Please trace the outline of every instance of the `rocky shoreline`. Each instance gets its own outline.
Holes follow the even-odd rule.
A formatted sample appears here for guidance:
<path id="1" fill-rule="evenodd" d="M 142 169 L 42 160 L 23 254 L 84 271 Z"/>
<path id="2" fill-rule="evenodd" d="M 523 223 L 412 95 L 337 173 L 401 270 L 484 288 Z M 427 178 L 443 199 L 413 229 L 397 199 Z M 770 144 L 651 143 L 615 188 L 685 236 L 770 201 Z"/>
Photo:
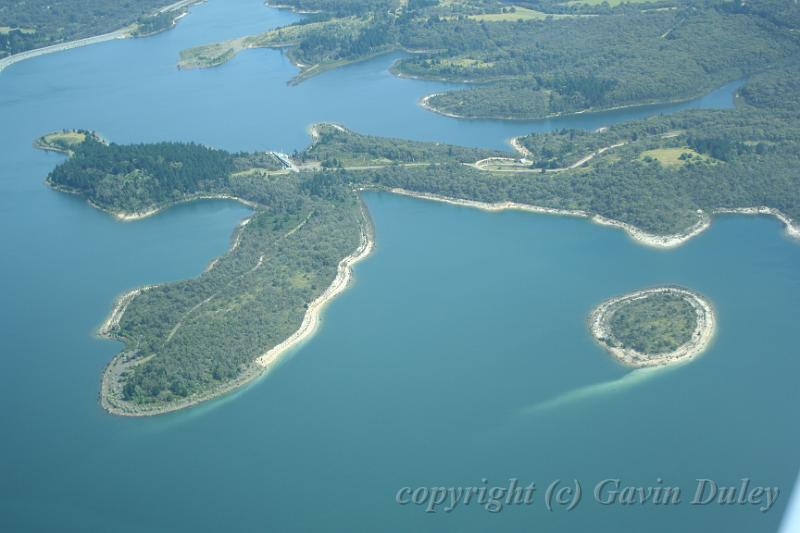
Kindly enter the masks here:
<path id="1" fill-rule="evenodd" d="M 716 321 L 713 309 L 709 302 L 696 293 L 680 287 L 658 287 L 639 291 L 607 300 L 595 308 L 589 318 L 589 328 L 594 339 L 619 362 L 626 366 L 636 368 L 667 366 L 687 362 L 702 353 L 709 346 L 714 334 Z M 678 295 L 691 305 L 695 312 L 697 321 L 696 326 L 689 340 L 671 352 L 654 354 L 644 353 L 625 347 L 613 342 L 615 337 L 610 328 L 610 321 L 616 311 L 627 304 L 656 294 L 669 294 Z"/>
<path id="2" fill-rule="evenodd" d="M 429 193 L 422 193 L 399 188 L 386 189 L 392 193 L 462 206 L 476 208 L 488 211 L 517 210 L 536 213 L 586 218 L 597 224 L 619 228 L 626 232 L 632 239 L 641 244 L 655 248 L 666 249 L 673 248 L 682 244 L 703 231 L 710 226 L 710 218 L 701 211 L 698 211 L 699 221 L 685 232 L 667 235 L 660 235 L 649 233 L 630 224 L 608 218 L 582 210 L 576 210 L 551 208 L 507 201 L 494 203 L 460 199 Z"/>

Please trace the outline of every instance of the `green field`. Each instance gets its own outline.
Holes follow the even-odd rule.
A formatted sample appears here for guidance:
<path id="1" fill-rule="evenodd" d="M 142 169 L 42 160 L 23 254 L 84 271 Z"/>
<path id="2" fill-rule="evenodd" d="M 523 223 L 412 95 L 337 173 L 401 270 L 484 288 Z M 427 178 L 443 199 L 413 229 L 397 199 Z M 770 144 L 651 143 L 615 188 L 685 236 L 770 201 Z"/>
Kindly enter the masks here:
<path id="1" fill-rule="evenodd" d="M 6 35 L 10 33 L 15 30 L 28 35 L 36 33 L 36 30 L 31 28 L 23 28 L 4 26 L 0 26 L 0 35 Z"/>
<path id="2" fill-rule="evenodd" d="M 59 144 L 67 146 L 74 146 L 85 141 L 86 137 L 86 134 L 82 132 L 72 131 L 65 131 L 61 132 L 58 132 L 45 135 L 42 139 L 44 142 L 52 144 Z"/>
<path id="3" fill-rule="evenodd" d="M 527 8 L 516 6 L 512 6 L 504 12 L 468 16 L 470 19 L 479 21 L 500 22 L 512 22 L 520 20 L 526 21 L 529 20 L 543 20 L 548 17 L 559 18 L 569 17 L 571 15 L 553 15 Z"/>
<path id="4" fill-rule="evenodd" d="M 662 166 L 676 168 L 686 165 L 690 161 L 696 162 L 699 161 L 713 161 L 713 159 L 699 153 L 688 146 L 676 147 L 660 148 L 643 151 L 638 158 L 645 161 L 649 159 L 658 161 Z"/>
<path id="5" fill-rule="evenodd" d="M 573 0 L 565 3 L 568 5 L 582 5 L 597 6 L 601 5 L 605 3 L 612 7 L 620 5 L 624 3 L 636 4 L 647 3 L 654 1 L 652 0 Z"/>

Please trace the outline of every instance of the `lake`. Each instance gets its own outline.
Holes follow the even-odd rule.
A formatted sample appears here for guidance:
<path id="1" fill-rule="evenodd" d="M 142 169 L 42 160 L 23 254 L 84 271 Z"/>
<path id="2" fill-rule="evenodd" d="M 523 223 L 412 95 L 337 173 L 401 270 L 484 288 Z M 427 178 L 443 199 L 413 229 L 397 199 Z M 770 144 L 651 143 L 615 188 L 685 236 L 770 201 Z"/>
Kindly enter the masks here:
<path id="1" fill-rule="evenodd" d="M 796 377 L 800 371 L 794 331 L 800 295 L 800 246 L 786 238 L 778 221 L 766 217 L 719 216 L 710 230 L 674 251 L 657 251 L 634 244 L 624 233 L 583 220 L 512 212 L 491 213 L 375 192 L 363 195 L 376 225 L 377 250 L 355 268 L 356 283 L 326 309 L 321 329 L 268 376 L 227 397 L 169 415 L 135 420 L 109 416 L 96 401 L 102 369 L 121 346 L 92 336 L 118 294 L 136 286 L 194 277 L 229 246 L 233 228 L 250 210 L 232 202 L 206 201 L 179 206 L 139 223 L 119 223 L 79 199 L 47 189 L 43 178 L 63 157 L 31 147 L 37 136 L 60 128 L 92 128 L 115 142 L 196 141 L 232 150 L 303 149 L 311 122 L 334 121 L 364 133 L 501 148 L 514 135 L 565 127 L 590 128 L 688 107 L 729 107 L 738 81 L 693 102 L 536 122 L 457 120 L 426 112 L 415 104 L 422 96 L 454 85 L 395 78 L 387 71 L 397 54 L 329 72 L 293 87 L 285 84 L 297 71 L 279 50 L 249 50 L 216 70 L 178 71 L 175 66 L 180 49 L 293 22 L 298 15 L 264 7 L 260 0 L 212 0 L 196 7 L 174 30 L 146 39 L 111 42 L 18 63 L 0 74 L 0 278 L 2 284 L 0 372 L 0 530 L 77 532 L 324 531 L 590 531 L 709 532 L 775 531 L 797 473 Z M 718 312 L 718 335 L 709 351 L 689 365 L 658 372 L 630 373 L 594 344 L 584 323 L 591 308 L 608 297 L 649 285 L 679 283 L 708 296 Z M 533 503 L 493 513 L 476 504 L 433 513 L 394 501 L 401 487 L 507 486 L 510 478 L 537 485 Z M 783 490 L 773 509 L 765 513 L 751 505 L 689 505 L 699 477 L 738 487 L 742 479 Z M 601 505 L 591 493 L 598 482 L 611 477 L 631 486 L 680 486 L 684 492 L 680 505 Z M 546 488 L 556 480 L 582 486 L 583 499 L 572 511 L 544 506 Z"/>

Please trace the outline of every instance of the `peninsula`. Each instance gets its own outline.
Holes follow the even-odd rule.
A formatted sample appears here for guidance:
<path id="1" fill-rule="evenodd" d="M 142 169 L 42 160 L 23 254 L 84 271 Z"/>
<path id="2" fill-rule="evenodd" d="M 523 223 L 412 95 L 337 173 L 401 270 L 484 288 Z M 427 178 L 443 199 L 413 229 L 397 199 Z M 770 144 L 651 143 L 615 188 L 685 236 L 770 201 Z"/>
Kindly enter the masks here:
<path id="1" fill-rule="evenodd" d="M 570 130 L 519 137 L 514 144 L 519 153 L 363 135 L 336 124 L 317 124 L 310 128 L 312 142 L 305 150 L 289 155 L 271 152 L 233 153 L 193 143 L 168 142 L 119 146 L 83 129 L 57 132 L 42 137 L 36 145 L 69 155 L 46 179 L 53 188 L 78 195 L 121 220 L 141 219 L 178 203 L 203 198 L 234 198 L 254 210 L 236 231 L 229 251 L 196 279 L 138 289 L 122 294 L 100 333 L 126 345 L 105 371 L 100 401 L 110 413 L 145 416 L 175 410 L 235 389 L 273 367 L 290 348 L 313 332 L 323 306 L 349 284 L 351 266 L 373 248 L 369 218 L 359 199 L 359 190 L 376 189 L 489 210 L 516 209 L 545 214 L 577 216 L 622 229 L 638 242 L 663 249 L 679 245 L 707 229 L 715 213 L 769 214 L 781 219 L 790 235 L 800 235 L 795 221 L 800 219 L 800 178 L 797 174 L 800 137 L 796 117 L 800 87 L 794 63 L 753 76 L 741 91 L 735 110 L 691 111 L 632 122 L 593 132 Z M 598 315 L 598 332 L 628 365 L 666 364 L 696 355 L 707 342 L 713 322 L 711 308 L 700 298 L 672 287 L 657 294 L 647 292 L 607 303 Z"/>
<path id="2" fill-rule="evenodd" d="M 301 72 L 289 83 L 297 83 L 327 70 L 393 51 L 408 52 L 390 70 L 399 77 L 473 84 L 467 88 L 438 92 L 421 98 L 422 107 L 449 117 L 525 120 L 692 99 L 730 82 L 755 74 L 800 54 L 795 21 L 800 8 L 791 2 L 752 3 L 748 2 L 688 2 L 681 0 L 624 3 L 528 1 L 515 5 L 500 0 L 332 2 L 325 0 L 287 0 L 279 6 L 309 13 L 300 22 L 260 33 L 187 49 L 180 53 L 179 68 L 203 68 L 221 65 L 245 49 L 262 47 L 283 49 Z"/>

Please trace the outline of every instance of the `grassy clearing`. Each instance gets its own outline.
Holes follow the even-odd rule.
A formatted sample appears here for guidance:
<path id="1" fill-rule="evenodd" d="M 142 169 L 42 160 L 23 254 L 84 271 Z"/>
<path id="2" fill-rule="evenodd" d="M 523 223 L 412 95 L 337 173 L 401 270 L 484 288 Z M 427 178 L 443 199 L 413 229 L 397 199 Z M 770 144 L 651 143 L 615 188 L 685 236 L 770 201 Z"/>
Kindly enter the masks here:
<path id="1" fill-rule="evenodd" d="M 515 6 L 511 6 L 512 11 L 502 13 L 498 13 L 475 15 L 470 16 L 469 18 L 474 20 L 495 22 L 525 20 L 544 20 L 548 15 L 542 12 L 536 10 Z"/>
<path id="2" fill-rule="evenodd" d="M 306 272 L 302 271 L 296 271 L 291 277 L 291 284 L 293 287 L 303 289 L 311 287 L 312 277 Z"/>
<path id="3" fill-rule="evenodd" d="M 444 59 L 440 60 L 440 64 L 463 68 L 469 68 L 482 69 L 491 68 L 495 66 L 494 62 L 485 61 L 477 59 L 467 58 L 454 58 L 450 59 Z"/>
<path id="4" fill-rule="evenodd" d="M 262 168 L 251 168 L 236 172 L 231 174 L 231 178 L 235 178 L 256 177 L 263 178 L 278 175 L 284 175 L 289 173 L 289 169 L 274 170 Z"/>
<path id="5" fill-rule="evenodd" d="M 600 5 L 606 2 L 612 7 L 625 3 L 637 4 L 642 3 L 648 3 L 654 0 L 573 0 L 565 3 L 568 5 L 574 5 L 578 4 L 589 5 Z"/>
<path id="6" fill-rule="evenodd" d="M 42 139 L 47 144 L 65 147 L 73 147 L 84 142 L 86 140 L 86 136 L 83 132 L 69 131 L 63 132 L 56 132 L 45 135 Z"/>
<path id="7" fill-rule="evenodd" d="M 556 19 L 573 17 L 573 15 L 554 14 L 550 14 L 528 8 L 517 6 L 511 6 L 509 11 L 501 13 L 492 13 L 488 14 L 472 15 L 467 18 L 474 20 L 492 22 L 515 22 L 521 20 L 525 21 L 534 20 L 544 20 L 549 17 Z"/>
<path id="8" fill-rule="evenodd" d="M 665 167 L 680 167 L 691 161 L 712 161 L 712 159 L 695 151 L 688 147 L 671 147 L 669 148 L 661 148 L 643 151 L 638 158 L 641 160 L 655 160 Z"/>
<path id="9" fill-rule="evenodd" d="M 0 26 L 0 34 L 5 35 L 9 34 L 12 31 L 17 30 L 24 34 L 32 34 L 36 33 L 36 30 L 32 28 L 24 28 L 4 26 Z"/>

